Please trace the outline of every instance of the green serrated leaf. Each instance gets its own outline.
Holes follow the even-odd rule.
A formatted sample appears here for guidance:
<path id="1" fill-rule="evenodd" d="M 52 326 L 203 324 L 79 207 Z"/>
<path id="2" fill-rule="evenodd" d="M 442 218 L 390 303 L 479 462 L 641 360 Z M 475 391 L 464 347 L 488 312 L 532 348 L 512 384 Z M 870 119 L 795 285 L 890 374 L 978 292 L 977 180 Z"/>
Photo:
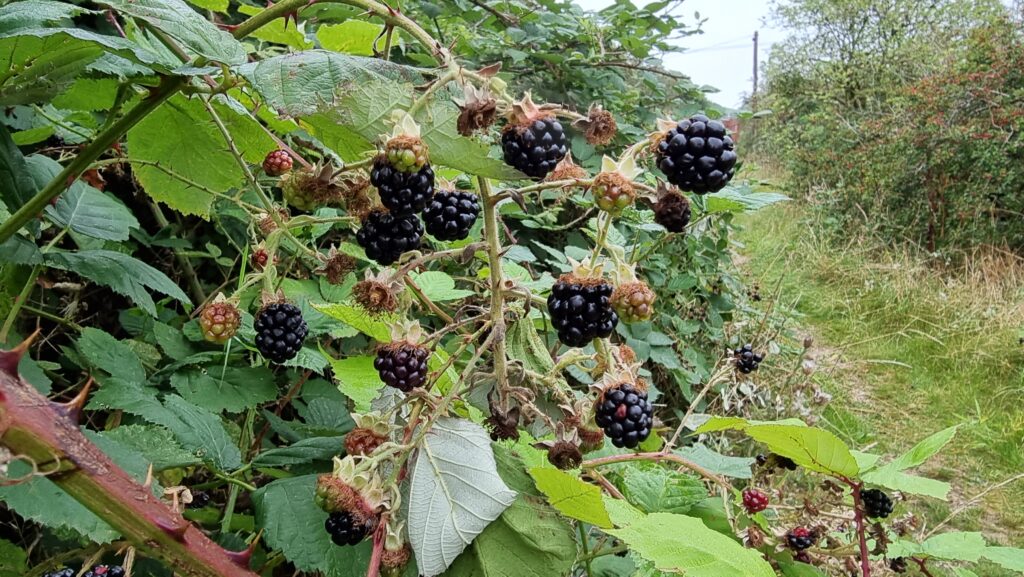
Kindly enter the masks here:
<path id="1" fill-rule="evenodd" d="M 27 561 L 27 553 L 19 547 L 12 543 L 6 540 L 0 539 L 0 577 L 22 577 L 28 572 Z"/>
<path id="2" fill-rule="evenodd" d="M 313 308 L 322 313 L 339 321 L 380 342 L 386 343 L 391 341 L 389 324 L 397 320 L 397 316 L 393 314 L 372 315 L 360 306 L 341 303 L 320 304 L 312 303 Z"/>
<path id="3" fill-rule="evenodd" d="M 675 513 L 686 513 L 694 505 L 704 500 L 708 495 L 703 483 L 695 477 L 660 468 L 642 468 L 644 469 L 629 468 L 624 471 L 623 482 L 624 493 L 630 503 L 646 513 L 664 512 Z"/>
<path id="4" fill-rule="evenodd" d="M 104 240 L 117 241 L 127 240 L 131 229 L 140 227 L 138 221 L 125 205 L 81 181 L 77 180 L 57 198 L 56 205 L 46 207 L 45 213 L 56 224 L 83 235 Z M 63 169 L 54 159 L 38 155 L 33 155 L 26 158 L 27 167 L 40 190 Z"/>
<path id="5" fill-rule="evenodd" d="M 154 471 L 159 472 L 170 469 L 197 465 L 202 463 L 201 459 L 182 448 L 169 430 L 159 427 L 144 425 L 125 425 L 101 434 L 106 437 L 123 445 L 133 449 L 153 465 Z"/>
<path id="6" fill-rule="evenodd" d="M 426 297 L 435 302 L 443 302 L 465 298 L 474 294 L 473 291 L 455 288 L 455 281 L 451 276 L 444 272 L 440 271 L 425 271 L 421 273 L 411 272 L 410 276 Z"/>
<path id="7" fill-rule="evenodd" d="M 24 157 L 13 141 L 5 125 L 0 124 L 0 201 L 13 211 L 27 202 L 36 192 L 37 188 L 30 174 Z"/>
<path id="8" fill-rule="evenodd" d="M 682 456 L 712 472 L 729 477 L 741 479 L 750 479 L 752 475 L 751 467 L 755 461 L 753 458 L 735 457 L 724 455 L 710 449 L 702 444 L 693 444 L 695 445 L 680 448 L 673 451 L 678 455 Z"/>
<path id="9" fill-rule="evenodd" d="M 565 516 L 585 522 L 603 528 L 611 528 L 612 524 L 601 498 L 601 491 L 599 487 L 586 483 L 560 470 L 549 468 L 532 468 L 529 472 L 535 482 L 537 487 L 547 498 L 549 503 Z"/>
<path id="10" fill-rule="evenodd" d="M 301 29 L 302 24 L 289 25 L 289 18 L 277 18 L 253 32 L 251 36 L 266 41 L 286 45 L 301 50 L 307 50 L 313 47 L 313 43 L 307 40 Z M 239 12 L 248 16 L 255 16 L 266 10 L 253 6 L 242 4 L 237 7 Z M 225 0 L 225 7 L 228 2 Z"/>
<path id="11" fill-rule="evenodd" d="M 370 410 L 370 404 L 376 397 L 381 388 L 385 386 L 373 364 L 374 356 L 357 356 L 337 360 L 327 357 L 339 389 L 343 394 L 354 402 L 357 411 L 364 412 Z"/>
<path id="12" fill-rule="evenodd" d="M 171 384 L 183 398 L 192 403 L 203 407 L 215 413 L 223 411 L 238 413 L 246 409 L 274 400 L 278 393 L 273 372 L 265 367 L 225 367 L 212 365 L 204 368 L 195 368 L 180 370 L 171 376 Z"/>
<path id="13" fill-rule="evenodd" d="M 91 112 L 109 110 L 114 105 L 119 84 L 116 79 L 110 78 L 95 79 L 91 78 L 78 78 L 68 90 L 53 99 L 52 104 L 57 108 L 71 110 L 79 110 Z"/>
<path id="14" fill-rule="evenodd" d="M 174 39 L 187 51 L 214 61 L 231 65 L 246 62 L 247 52 L 243 45 L 228 33 L 207 20 L 181 0 L 105 0 L 105 3 L 122 14 L 142 20 Z"/>
<path id="15" fill-rule="evenodd" d="M 318 460 L 328 461 L 344 452 L 344 440 L 340 437 L 316 437 L 299 441 L 289 446 L 269 450 L 262 453 L 255 458 L 252 464 L 257 467 L 277 467 L 308 463 Z"/>
<path id="16" fill-rule="evenodd" d="M 146 382 L 146 372 L 135 352 L 128 346 L 102 330 L 87 327 L 82 330 L 79 338 L 76 343 L 79 350 L 87 361 L 93 366 L 107 372 L 113 377 L 140 384 Z"/>
<path id="17" fill-rule="evenodd" d="M 1024 549 L 1008 547 L 990 547 L 985 548 L 982 552 L 983 557 L 1009 570 L 1024 573 Z"/>
<path id="18" fill-rule="evenodd" d="M 351 19 L 336 25 L 324 25 L 319 28 L 316 35 L 317 39 L 325 49 L 337 52 L 362 56 L 374 56 L 373 44 L 383 30 L 383 26 L 362 20 Z M 397 43 L 398 38 L 392 40 Z"/>

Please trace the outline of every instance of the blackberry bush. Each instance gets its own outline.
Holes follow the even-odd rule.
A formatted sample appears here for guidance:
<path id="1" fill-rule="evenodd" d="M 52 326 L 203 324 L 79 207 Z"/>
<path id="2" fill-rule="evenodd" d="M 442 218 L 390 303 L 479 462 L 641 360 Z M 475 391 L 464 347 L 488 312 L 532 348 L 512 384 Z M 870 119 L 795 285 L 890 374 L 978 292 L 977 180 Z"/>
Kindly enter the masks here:
<path id="1" fill-rule="evenodd" d="M 734 142 L 728 135 L 724 125 L 703 115 L 696 115 L 688 119 L 680 121 L 669 128 L 660 136 L 657 146 L 657 164 L 668 180 L 683 190 L 703 194 L 720 190 L 733 178 L 737 159 Z"/>
<path id="2" fill-rule="evenodd" d="M 308 333 L 308 327 L 299 308 L 289 303 L 273 303 L 265 307 L 256 315 L 254 326 L 256 333 L 255 345 L 262 355 L 273 362 L 280 364 L 296 357 Z"/>
<path id="3" fill-rule="evenodd" d="M 463 240 L 467 238 L 480 213 L 479 197 L 473 193 L 457 191 L 442 191 L 435 194 L 423 213 L 423 219 L 425 223 L 426 232 L 438 240 L 447 241 Z"/>
<path id="4" fill-rule="evenodd" d="M 406 252 L 418 249 L 421 243 L 423 232 L 423 227 L 418 217 L 411 215 L 397 216 L 385 211 L 375 210 L 370 213 L 363 219 L 361 227 L 357 233 L 356 238 L 358 243 L 365 251 L 367 256 L 382 265 L 389 265 L 394 263 Z"/>

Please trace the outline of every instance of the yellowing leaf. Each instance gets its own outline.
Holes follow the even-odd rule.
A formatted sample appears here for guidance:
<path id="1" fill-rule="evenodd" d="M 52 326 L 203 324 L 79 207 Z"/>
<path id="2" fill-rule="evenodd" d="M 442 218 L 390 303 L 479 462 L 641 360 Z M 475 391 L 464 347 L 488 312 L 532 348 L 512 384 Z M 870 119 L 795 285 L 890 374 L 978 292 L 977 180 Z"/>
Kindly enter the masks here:
<path id="1" fill-rule="evenodd" d="M 548 468 L 534 468 L 529 471 L 535 481 L 537 488 L 547 496 L 549 503 L 565 516 L 585 522 L 603 528 L 611 528 L 612 524 L 601 497 L 601 490 L 596 486 L 584 482 L 560 470 Z"/>

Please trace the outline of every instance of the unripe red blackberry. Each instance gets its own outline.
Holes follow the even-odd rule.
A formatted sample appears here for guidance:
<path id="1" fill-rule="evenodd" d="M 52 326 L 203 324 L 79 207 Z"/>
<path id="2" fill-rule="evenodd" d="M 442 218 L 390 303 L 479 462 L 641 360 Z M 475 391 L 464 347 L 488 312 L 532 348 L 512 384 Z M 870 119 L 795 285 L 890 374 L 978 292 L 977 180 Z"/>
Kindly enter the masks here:
<path id="1" fill-rule="evenodd" d="M 254 269 L 258 271 L 261 271 L 265 269 L 270 260 L 269 252 L 261 245 L 254 250 L 251 255 L 251 263 Z"/>
<path id="2" fill-rule="evenodd" d="M 392 165 L 389 155 L 386 159 L 383 155 L 377 157 L 372 168 L 370 181 L 378 190 L 379 196 L 384 206 L 394 215 L 411 215 L 421 211 L 427 206 L 434 194 L 434 173 L 430 165 L 426 164 L 413 172 L 409 172 Z M 406 153 L 412 154 L 408 149 Z"/>
<path id="3" fill-rule="evenodd" d="M 647 321 L 652 317 L 654 310 L 653 306 L 657 294 L 645 283 L 641 281 L 634 281 L 618 285 L 611 295 L 611 303 L 619 318 L 624 322 L 630 323 Z"/>
<path id="4" fill-rule="evenodd" d="M 289 303 L 275 303 L 265 306 L 256 316 L 254 326 L 257 334 L 255 341 L 256 347 L 264 357 L 276 363 L 280 364 L 297 356 L 308 333 L 308 327 L 299 308 Z"/>
<path id="5" fill-rule="evenodd" d="M 423 213 L 426 231 L 438 240 L 447 241 L 461 240 L 467 238 L 481 211 L 478 195 L 469 192 L 453 191 L 441 191 L 435 194 Z"/>
<path id="6" fill-rule="evenodd" d="M 768 507 L 769 501 L 769 497 L 764 493 L 756 489 L 749 488 L 742 491 L 742 498 L 744 507 L 748 514 L 754 514 L 763 511 Z"/>
<path id="7" fill-rule="evenodd" d="M 893 502 L 887 494 L 878 489 L 865 489 L 861 491 L 861 498 L 866 516 L 873 518 L 886 518 L 893 512 L 894 508 Z"/>
<path id="8" fill-rule="evenodd" d="M 803 551 L 813 546 L 817 540 L 817 537 L 813 531 L 801 526 L 793 529 L 787 533 L 786 537 L 789 547 L 796 551 Z"/>
<path id="9" fill-rule="evenodd" d="M 611 305 L 612 286 L 601 278 L 579 277 L 572 273 L 561 277 L 555 284 L 547 301 L 548 309 L 552 323 L 558 334 L 559 340 L 567 346 L 582 347 L 594 339 L 610 337 L 618 322 L 618 317 Z"/>
<path id="10" fill-rule="evenodd" d="M 636 196 L 636 192 L 631 182 L 623 175 L 617 172 L 601 172 L 595 177 L 591 189 L 597 206 L 602 210 L 614 215 L 618 215 L 627 207 L 634 203 Z"/>
<path id="11" fill-rule="evenodd" d="M 219 295 L 217 300 L 212 302 L 204 308 L 200 315 L 199 321 L 204 339 L 217 344 L 223 344 L 230 340 L 236 333 L 241 323 L 241 315 L 236 305 Z"/>
<path id="12" fill-rule="evenodd" d="M 266 174 L 270 176 L 280 176 L 290 171 L 293 165 L 293 160 L 286 150 L 276 150 L 267 154 L 262 164 L 263 169 Z"/>
<path id="13" fill-rule="evenodd" d="M 420 387 L 425 383 L 429 371 L 427 362 L 431 351 L 425 347 L 405 341 L 398 341 L 379 347 L 374 365 L 382 381 L 386 384 L 403 392 L 410 392 L 413 388 Z"/>
<path id="14" fill-rule="evenodd" d="M 606 388 L 595 405 L 595 420 L 616 447 L 635 448 L 649 436 L 653 423 L 653 407 L 649 400 L 646 386 L 640 380 L 636 383 L 625 382 Z"/>
<path id="15" fill-rule="evenodd" d="M 690 221 L 691 217 L 690 203 L 687 197 L 675 191 L 672 191 L 662 195 L 654 206 L 655 222 L 664 227 L 668 232 L 683 233 Z"/>
<path id="16" fill-rule="evenodd" d="M 410 560 L 412 552 L 410 547 L 407 543 L 403 543 L 401 547 L 394 549 L 387 547 L 384 548 L 381 558 L 381 569 L 383 577 L 398 577 L 403 574 L 403 570 Z"/>
<path id="17" fill-rule="evenodd" d="M 683 190 L 703 194 L 720 190 L 732 179 L 737 158 L 734 141 L 728 136 L 724 124 L 699 114 L 673 125 L 662 135 L 657 146 L 657 165 L 670 182 Z"/>
<path id="18" fill-rule="evenodd" d="M 414 215 L 396 216 L 382 210 L 376 210 L 371 212 L 363 219 L 361 228 L 356 235 L 357 242 L 365 251 L 368 257 L 382 265 L 386 266 L 394 263 L 406 252 L 418 249 L 422 241 L 423 227 L 418 217 Z"/>
<path id="19" fill-rule="evenodd" d="M 514 104 L 509 124 L 504 128 L 501 139 L 503 153 L 505 162 L 514 168 L 535 179 L 543 179 L 565 157 L 569 150 L 568 140 L 563 127 L 552 113 L 539 110 L 527 94 L 522 101 Z"/>

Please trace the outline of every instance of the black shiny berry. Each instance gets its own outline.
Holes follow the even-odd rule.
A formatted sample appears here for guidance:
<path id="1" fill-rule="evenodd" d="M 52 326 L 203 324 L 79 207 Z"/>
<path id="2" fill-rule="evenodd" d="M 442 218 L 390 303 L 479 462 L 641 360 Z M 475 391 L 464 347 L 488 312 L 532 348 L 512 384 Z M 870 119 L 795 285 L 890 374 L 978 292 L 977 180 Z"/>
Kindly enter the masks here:
<path id="1" fill-rule="evenodd" d="M 431 352 L 426 348 L 406 342 L 388 344 L 378 350 L 374 365 L 382 381 L 386 384 L 405 392 L 409 391 L 424 384 L 428 373 L 428 359 Z"/>
<path id="2" fill-rule="evenodd" d="M 124 577 L 126 571 L 120 566 L 96 565 L 82 575 L 82 577 Z"/>
<path id="3" fill-rule="evenodd" d="M 547 301 L 548 308 L 552 323 L 557 332 L 560 341 L 569 347 L 582 347 L 597 338 L 607 338 L 612 334 L 618 322 L 618 317 L 611 304 L 612 285 L 604 282 L 575 282 L 570 279 L 556 282 Z"/>
<path id="4" fill-rule="evenodd" d="M 683 195 L 677 192 L 671 192 L 662 196 L 654 206 L 655 222 L 665 228 L 668 232 L 679 233 L 683 233 L 691 218 L 691 210 L 689 200 Z"/>
<path id="5" fill-rule="evenodd" d="M 887 518 L 893 511 L 894 505 L 890 497 L 885 493 L 878 489 L 865 489 L 861 491 L 861 498 L 864 506 L 864 510 L 868 517 L 875 518 Z"/>
<path id="6" fill-rule="evenodd" d="M 706 116 L 698 114 L 686 120 L 682 120 L 665 134 L 657 149 L 657 165 L 670 182 L 683 190 L 703 194 L 720 190 L 733 178 L 737 159 L 734 142 L 727 134 L 725 126 L 719 121 L 711 120 Z"/>
<path id="7" fill-rule="evenodd" d="M 805 527 L 797 527 L 787 533 L 786 537 L 789 547 L 796 551 L 803 551 L 813 546 L 817 539 L 815 534 L 810 530 Z"/>
<path id="8" fill-rule="evenodd" d="M 42 577 L 75 577 L 77 572 L 69 568 L 65 568 L 55 572 L 44 573 Z"/>
<path id="9" fill-rule="evenodd" d="M 760 364 L 763 360 L 763 356 L 753 351 L 752 345 L 748 343 L 739 348 L 736 348 L 733 352 L 735 366 L 741 373 L 748 374 L 758 369 Z"/>
<path id="10" fill-rule="evenodd" d="M 501 136 L 502 149 L 506 163 L 533 178 L 540 179 L 550 173 L 569 151 L 568 140 L 561 124 L 554 116 L 546 116 L 524 126 L 508 126 Z"/>
<path id="11" fill-rule="evenodd" d="M 467 238 L 481 211 L 478 195 L 472 193 L 455 191 L 441 191 L 436 194 L 423 213 L 426 232 L 439 240 L 446 241 L 461 240 Z"/>
<path id="12" fill-rule="evenodd" d="M 649 436 L 653 422 L 653 407 L 648 398 L 647 392 L 639 389 L 630 383 L 626 383 L 605 391 L 603 398 L 596 408 L 595 423 L 602 428 L 615 447 L 635 448 Z"/>
<path id="13" fill-rule="evenodd" d="M 356 545 L 365 539 L 369 531 L 369 527 L 365 525 L 357 525 L 353 516 L 344 510 L 339 512 L 331 513 L 325 524 L 325 529 L 331 537 L 334 544 L 340 546 L 345 546 Z"/>
<path id="14" fill-rule="evenodd" d="M 272 361 L 279 364 L 296 357 L 308 333 L 308 327 L 299 308 L 289 303 L 275 303 L 267 306 L 258 313 L 255 320 L 254 327 L 257 333 L 255 343 L 257 348 L 263 356 Z"/>
<path id="15" fill-rule="evenodd" d="M 377 210 L 370 213 L 363 219 L 362 225 L 356 236 L 357 243 L 363 248 L 369 258 L 385 266 L 392 264 L 398 260 L 403 253 L 420 248 L 424 228 L 418 217 L 412 215 L 396 216 L 384 211 Z"/>
<path id="16" fill-rule="evenodd" d="M 434 194 L 434 173 L 430 165 L 426 164 L 416 172 L 404 172 L 391 166 L 384 156 L 379 156 L 374 162 L 370 175 L 371 184 L 377 188 L 382 204 L 394 215 L 409 215 L 422 211 L 429 203 Z"/>

